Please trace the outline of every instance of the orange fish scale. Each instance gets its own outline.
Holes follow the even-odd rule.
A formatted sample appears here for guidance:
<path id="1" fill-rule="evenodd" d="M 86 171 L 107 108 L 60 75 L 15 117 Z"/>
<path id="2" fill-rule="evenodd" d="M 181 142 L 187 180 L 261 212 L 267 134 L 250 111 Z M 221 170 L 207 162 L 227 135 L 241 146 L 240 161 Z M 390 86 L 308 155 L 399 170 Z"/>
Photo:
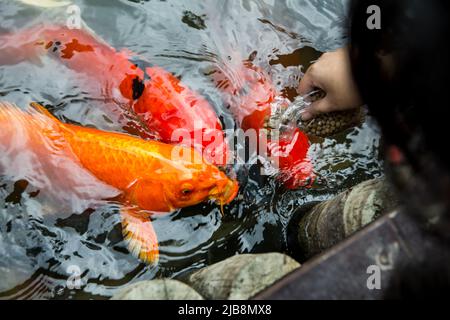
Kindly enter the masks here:
<path id="1" fill-rule="evenodd" d="M 71 146 L 73 151 L 84 167 L 93 173 L 101 180 L 121 190 L 125 190 L 138 178 L 145 177 L 146 173 L 150 173 L 155 174 L 155 170 L 160 169 L 161 165 L 161 161 L 156 161 L 155 156 L 156 153 L 168 155 L 170 151 L 165 149 L 170 149 L 159 143 L 154 143 L 150 144 L 144 140 L 140 140 L 120 134 L 106 133 L 101 132 L 87 128 L 83 128 L 66 125 L 63 133 Z"/>

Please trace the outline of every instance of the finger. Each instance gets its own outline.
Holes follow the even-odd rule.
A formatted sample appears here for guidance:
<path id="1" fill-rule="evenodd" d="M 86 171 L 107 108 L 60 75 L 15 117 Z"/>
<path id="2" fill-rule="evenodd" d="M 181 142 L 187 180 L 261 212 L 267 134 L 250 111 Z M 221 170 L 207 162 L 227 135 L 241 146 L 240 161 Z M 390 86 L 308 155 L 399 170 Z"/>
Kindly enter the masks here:
<path id="1" fill-rule="evenodd" d="M 301 115 L 301 120 L 304 121 L 308 121 L 314 118 L 314 114 L 307 110 L 305 110 Z"/>
<path id="2" fill-rule="evenodd" d="M 312 108 L 315 114 L 319 114 L 324 113 L 335 111 L 336 107 L 328 97 L 329 96 L 327 96 L 323 98 L 314 102 L 309 106 L 312 107 Z"/>
<path id="3" fill-rule="evenodd" d="M 300 95 L 305 95 L 309 93 L 315 89 L 313 78 L 311 74 L 311 72 L 307 72 L 301 80 L 299 85 L 299 89 L 298 90 Z"/>
<path id="4" fill-rule="evenodd" d="M 301 116 L 302 121 L 308 121 L 320 114 L 332 111 L 333 107 L 333 106 L 327 98 L 322 99 L 314 102 L 304 110 Z"/>

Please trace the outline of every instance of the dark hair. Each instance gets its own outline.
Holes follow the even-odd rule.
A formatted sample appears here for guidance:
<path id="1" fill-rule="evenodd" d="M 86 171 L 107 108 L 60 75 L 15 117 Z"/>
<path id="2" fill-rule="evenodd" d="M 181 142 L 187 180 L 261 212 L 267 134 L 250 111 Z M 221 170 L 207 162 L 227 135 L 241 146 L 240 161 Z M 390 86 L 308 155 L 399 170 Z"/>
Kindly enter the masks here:
<path id="1" fill-rule="evenodd" d="M 448 129 L 450 125 L 447 94 L 450 81 L 448 40 L 450 35 L 449 20 L 449 10 L 450 2 L 443 0 L 359 0 L 352 2 L 350 32 L 351 44 L 350 52 L 355 79 L 370 112 L 378 121 L 387 144 L 396 146 L 403 152 L 414 176 L 402 188 L 403 193 L 408 197 L 411 210 L 428 222 L 433 218 L 438 228 L 442 228 L 442 235 L 450 238 L 449 218 L 450 206 L 450 153 L 447 146 Z M 369 29 L 366 22 L 371 14 L 367 10 L 370 5 L 376 5 L 380 8 L 381 29 Z"/>
<path id="2" fill-rule="evenodd" d="M 450 155 L 442 144 L 442 135 L 446 135 L 447 115 L 446 111 L 449 74 L 448 69 L 449 59 L 448 40 L 450 35 L 448 25 L 449 2 L 444 0 L 397 0 L 375 1 L 359 0 L 352 3 L 351 42 L 354 73 L 363 96 L 385 132 L 389 141 L 403 147 L 413 162 L 416 154 L 415 146 L 411 145 L 409 140 L 420 130 L 427 151 L 431 151 L 444 160 L 446 165 L 450 165 Z M 368 13 L 367 8 L 375 3 L 381 10 L 381 30 L 370 30 L 367 26 Z"/>
<path id="3" fill-rule="evenodd" d="M 444 0 L 358 0 L 351 4 L 351 24 L 350 29 L 351 45 L 350 52 L 354 76 L 364 100 L 381 127 L 386 144 L 397 147 L 406 157 L 402 163 L 388 165 L 388 173 L 397 186 L 405 201 L 405 211 L 415 217 L 428 236 L 427 242 L 432 243 L 418 251 L 424 256 L 411 258 L 405 266 L 397 268 L 384 298 L 402 298 L 447 297 L 450 284 L 449 252 L 450 248 L 450 154 L 447 140 L 450 123 L 447 94 L 450 90 L 449 55 L 448 39 L 450 39 L 449 16 L 450 1 Z M 381 29 L 370 30 L 367 26 L 367 20 L 370 15 L 367 10 L 370 5 L 377 5 L 381 11 Z"/>

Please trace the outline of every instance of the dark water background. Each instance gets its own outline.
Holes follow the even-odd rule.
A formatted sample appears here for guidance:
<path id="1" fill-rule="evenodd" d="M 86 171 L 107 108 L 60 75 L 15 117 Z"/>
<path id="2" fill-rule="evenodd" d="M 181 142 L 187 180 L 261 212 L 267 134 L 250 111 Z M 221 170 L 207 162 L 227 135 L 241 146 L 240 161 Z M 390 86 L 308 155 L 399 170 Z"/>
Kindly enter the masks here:
<path id="1" fill-rule="evenodd" d="M 378 154 L 379 132 L 369 117 L 364 125 L 334 139 L 318 140 L 311 146 L 310 157 L 323 183 L 313 189 L 286 192 L 270 179 L 261 183 L 244 168 L 240 169 L 242 186 L 238 200 L 226 208 L 226 215 L 223 219 L 216 205 L 204 204 L 157 218 L 154 224 L 160 242 L 161 256 L 159 266 L 145 266 L 127 252 L 122 240 L 117 204 L 108 204 L 81 212 L 62 212 L 57 203 L 53 203 L 26 181 L 18 181 L 6 173 L 0 176 L 0 298 L 106 298 L 128 283 L 162 277 L 176 277 L 188 271 L 206 266 L 238 253 L 288 252 L 286 229 L 295 209 L 324 200 L 359 182 L 381 175 L 382 165 Z M 292 94 L 302 74 L 301 70 L 317 57 L 318 51 L 333 50 L 346 42 L 342 27 L 345 19 L 346 1 L 300 0 L 242 0 L 190 1 L 178 0 L 158 1 L 80 0 L 74 2 L 80 6 L 84 23 L 115 48 L 127 48 L 181 77 L 183 82 L 207 97 L 221 117 L 226 128 L 232 128 L 234 123 L 213 83 L 205 75 L 205 70 L 225 62 L 234 51 L 245 57 L 257 51 L 256 64 L 270 73 L 279 90 Z M 32 101 L 40 101 L 51 106 L 52 112 L 61 119 L 106 130 L 122 131 L 100 98 L 88 92 L 81 77 L 49 58 L 41 61 L 0 67 L 0 100 L 25 106 Z M 41 9 L 13 1 L 0 0 L 0 33 L 15 31 L 43 22 L 64 23 L 67 18 L 66 8 Z M 80 269 L 82 290 L 71 290 L 65 286 L 74 266 Z"/>

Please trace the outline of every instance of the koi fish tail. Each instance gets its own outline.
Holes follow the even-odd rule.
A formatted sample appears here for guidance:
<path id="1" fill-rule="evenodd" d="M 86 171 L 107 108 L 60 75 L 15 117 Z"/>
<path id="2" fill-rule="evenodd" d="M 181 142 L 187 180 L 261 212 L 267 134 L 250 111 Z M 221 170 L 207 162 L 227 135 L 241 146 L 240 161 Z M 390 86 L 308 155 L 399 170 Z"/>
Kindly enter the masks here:
<path id="1" fill-rule="evenodd" d="M 0 130 L 0 143 L 5 144 L 10 140 L 14 140 L 15 144 L 9 144 L 18 146 L 27 143 L 29 147 L 45 146 L 54 151 L 63 148 L 63 144 L 64 137 L 60 129 L 62 124 L 59 120 L 52 115 L 42 106 L 37 103 L 30 103 L 31 108 L 24 110 L 13 104 L 0 101 L 0 126 L 2 130 Z M 47 145 L 42 143 L 42 141 L 47 142 Z"/>
<path id="2" fill-rule="evenodd" d="M 33 104 L 34 108 L 22 109 L 15 105 L 7 102 L 0 102 L 0 174 L 4 174 L 17 180 L 21 179 L 25 180 L 34 187 L 45 197 L 62 205 L 61 211 L 76 212 L 84 211 L 87 207 L 101 199 L 107 199 L 117 196 L 120 191 L 100 181 L 82 167 L 70 144 L 66 134 L 63 129 L 64 125 L 50 114 L 45 108 L 37 104 Z"/>
<path id="3" fill-rule="evenodd" d="M 73 71 L 85 74 L 100 82 L 102 85 L 109 83 L 113 87 L 118 87 L 129 76 L 132 82 L 137 77 L 141 82 L 144 77 L 144 72 L 136 67 L 133 63 L 128 60 L 131 54 L 124 52 L 118 52 L 85 26 L 81 30 L 68 28 L 60 26 L 45 26 L 34 27 L 17 33 L 0 35 L 0 49 L 3 53 L 0 57 L 0 64 L 7 65 L 13 65 L 25 61 L 32 61 L 39 64 L 41 57 L 47 54 L 59 61 Z"/>
<path id="4" fill-rule="evenodd" d="M 159 259 L 159 249 L 157 237 L 149 216 L 141 212 L 135 207 L 123 207 L 120 211 L 122 223 L 122 232 L 125 240 L 128 246 L 128 249 L 131 253 L 142 261 L 149 264 L 157 264 Z"/>

